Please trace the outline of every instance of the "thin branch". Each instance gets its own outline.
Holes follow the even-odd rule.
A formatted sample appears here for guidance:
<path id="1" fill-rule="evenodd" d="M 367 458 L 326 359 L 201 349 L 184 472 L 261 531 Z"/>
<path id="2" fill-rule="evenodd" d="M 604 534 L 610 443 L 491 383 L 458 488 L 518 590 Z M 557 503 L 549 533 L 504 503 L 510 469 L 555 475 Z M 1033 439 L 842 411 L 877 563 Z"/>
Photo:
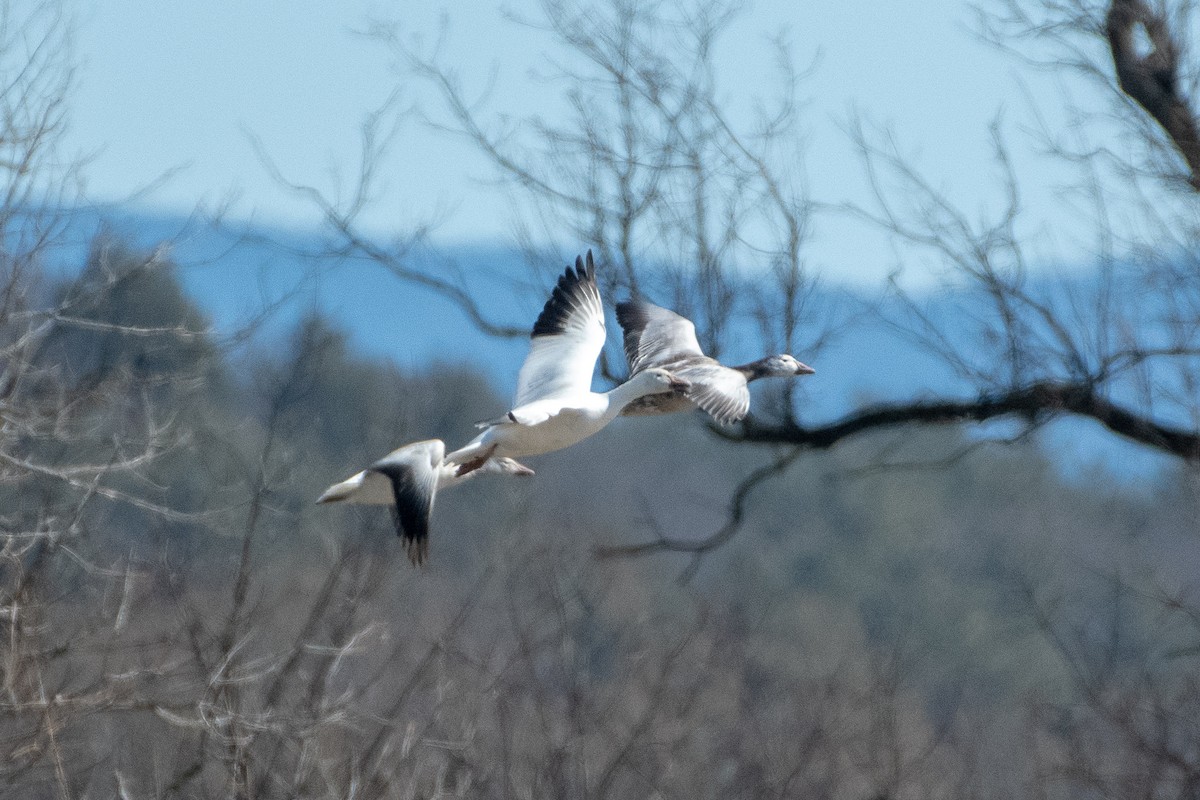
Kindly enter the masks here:
<path id="1" fill-rule="evenodd" d="M 594 554 L 602 559 L 644 556 L 661 552 L 674 552 L 692 554 L 692 560 L 678 579 L 683 583 L 689 582 L 699 567 L 701 558 L 706 554 L 724 545 L 738 533 L 744 521 L 749 499 L 754 490 L 768 479 L 783 472 L 804 452 L 804 448 L 793 448 L 773 461 L 754 471 L 738 484 L 729 502 L 726 521 L 722 527 L 709 536 L 698 540 L 689 540 L 660 534 L 652 541 L 630 545 L 602 546 L 594 549 Z"/>

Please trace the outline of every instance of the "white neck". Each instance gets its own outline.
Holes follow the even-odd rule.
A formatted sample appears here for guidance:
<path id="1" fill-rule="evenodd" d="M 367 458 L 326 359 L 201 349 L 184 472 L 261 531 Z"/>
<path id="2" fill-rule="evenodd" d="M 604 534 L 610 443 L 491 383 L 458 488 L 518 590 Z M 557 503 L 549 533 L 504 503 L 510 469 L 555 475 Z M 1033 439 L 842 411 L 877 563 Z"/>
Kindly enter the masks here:
<path id="1" fill-rule="evenodd" d="M 666 393 L 671 391 L 670 387 L 658 381 L 651 373 L 640 373 L 631 379 L 609 391 L 604 393 L 609 405 L 609 412 L 615 415 L 628 404 L 642 397 L 653 394 Z"/>
<path id="2" fill-rule="evenodd" d="M 477 469 L 460 476 L 456 474 L 459 465 L 454 462 L 443 462 L 438 468 L 437 489 L 441 490 L 452 487 L 473 477 L 483 469 Z"/>

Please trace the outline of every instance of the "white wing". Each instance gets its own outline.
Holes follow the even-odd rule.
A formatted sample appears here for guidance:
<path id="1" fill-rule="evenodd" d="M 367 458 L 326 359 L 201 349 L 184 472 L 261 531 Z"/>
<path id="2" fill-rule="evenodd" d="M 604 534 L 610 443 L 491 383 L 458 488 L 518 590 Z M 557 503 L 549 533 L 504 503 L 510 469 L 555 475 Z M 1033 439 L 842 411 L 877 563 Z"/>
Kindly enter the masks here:
<path id="1" fill-rule="evenodd" d="M 694 324 L 688 319 L 662 307 L 639 301 L 628 301 L 617 305 L 616 314 L 624 333 L 624 348 L 631 374 L 635 374 L 649 368 L 704 356 L 696 336 Z"/>
<path id="2" fill-rule="evenodd" d="M 585 267 L 583 260 L 577 257 L 574 269 L 569 266 L 561 277 L 538 318 L 532 331 L 530 351 L 519 372 L 514 409 L 544 398 L 589 394 L 596 361 L 603 347 L 606 336 L 602 301 L 595 280 L 594 264 L 589 250 Z"/>
<path id="3" fill-rule="evenodd" d="M 353 504 L 389 505 L 394 503 L 394 496 L 390 481 L 382 474 L 365 470 L 359 472 L 347 479 L 328 487 L 318 498 L 317 503 L 326 503 L 343 502 Z"/>
<path id="4" fill-rule="evenodd" d="M 723 366 L 711 359 L 706 359 L 709 363 L 700 363 L 673 370 L 673 374 L 691 381 L 691 388 L 684 392 L 685 396 L 721 424 L 730 424 L 742 420 L 749 412 L 751 399 L 746 379 L 742 373 Z"/>

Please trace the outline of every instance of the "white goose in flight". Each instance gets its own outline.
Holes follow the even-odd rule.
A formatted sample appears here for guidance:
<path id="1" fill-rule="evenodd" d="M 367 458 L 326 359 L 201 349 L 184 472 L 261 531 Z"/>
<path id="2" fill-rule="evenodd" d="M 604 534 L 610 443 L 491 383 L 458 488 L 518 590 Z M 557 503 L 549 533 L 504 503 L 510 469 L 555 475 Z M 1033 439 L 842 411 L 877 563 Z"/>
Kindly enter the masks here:
<path id="1" fill-rule="evenodd" d="M 764 377 L 782 377 L 812 374 L 816 371 L 787 354 L 769 356 L 747 364 L 729 367 L 704 354 L 696 336 L 694 324 L 686 318 L 667 309 L 641 301 L 630 301 L 617 304 L 616 315 L 624 333 L 624 348 L 632 379 L 653 368 L 663 368 L 692 384 L 688 390 L 642 397 L 628 404 L 622 411 L 622 415 L 642 415 L 670 413 L 700 407 L 722 425 L 741 421 L 748 413 L 750 405 L 749 382 Z"/>
<path id="2" fill-rule="evenodd" d="M 504 416 L 478 425 L 485 430 L 468 444 L 446 456 L 446 460 L 460 464 L 456 474 L 464 475 L 484 465 L 489 458 L 535 455 L 566 448 L 600 431 L 631 402 L 646 396 L 687 390 L 691 384 L 665 369 L 650 366 L 607 393 L 591 392 L 592 373 L 606 338 L 603 304 L 595 280 L 595 269 L 590 249 L 585 262 L 577 257 L 574 269 L 568 266 L 533 326 L 530 350 L 520 370 L 514 407 Z"/>
<path id="3" fill-rule="evenodd" d="M 509 458 L 492 458 L 479 469 L 460 476 L 455 474 L 459 464 L 444 460 L 444 443 L 436 438 L 406 445 L 393 451 L 366 469 L 326 489 L 316 502 L 321 503 L 341 502 L 355 504 L 392 505 L 398 534 L 403 539 L 408 557 L 414 565 L 421 565 L 428 556 L 428 538 L 430 519 L 437 492 L 454 486 L 478 474 L 491 473 L 525 476 L 534 475 L 533 470 Z"/>

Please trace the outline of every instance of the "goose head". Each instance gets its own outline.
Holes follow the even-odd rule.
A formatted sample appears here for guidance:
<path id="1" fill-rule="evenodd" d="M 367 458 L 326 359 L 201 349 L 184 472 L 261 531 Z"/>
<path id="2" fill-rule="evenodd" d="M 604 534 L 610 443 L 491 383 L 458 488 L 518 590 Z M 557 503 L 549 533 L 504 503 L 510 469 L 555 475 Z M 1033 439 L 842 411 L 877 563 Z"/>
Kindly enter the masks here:
<path id="1" fill-rule="evenodd" d="M 507 457 L 494 457 L 487 460 L 483 466 L 479 470 L 480 472 L 511 475 L 518 476 L 531 476 L 535 474 L 534 470 L 515 460 Z"/>
<path id="2" fill-rule="evenodd" d="M 799 361 L 789 354 L 779 354 L 764 359 L 763 366 L 763 371 L 766 376 L 775 377 L 787 377 L 814 374 L 815 370 L 811 367 Z"/>

